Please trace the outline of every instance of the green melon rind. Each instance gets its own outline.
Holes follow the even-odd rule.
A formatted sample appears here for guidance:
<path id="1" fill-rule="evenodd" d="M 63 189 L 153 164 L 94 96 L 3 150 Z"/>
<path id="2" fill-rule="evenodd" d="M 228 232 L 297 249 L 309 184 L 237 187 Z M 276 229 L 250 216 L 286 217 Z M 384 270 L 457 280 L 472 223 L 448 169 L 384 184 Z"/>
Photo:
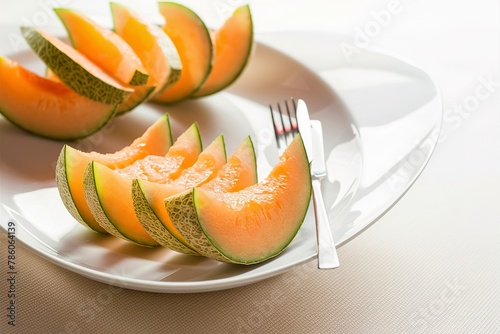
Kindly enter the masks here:
<path id="1" fill-rule="evenodd" d="M 112 224 L 109 218 L 104 210 L 103 210 L 101 202 L 99 198 L 94 170 L 95 161 L 88 164 L 88 165 L 84 173 L 84 185 L 85 197 L 87 201 L 92 213 L 96 219 L 99 224 L 109 233 L 114 236 L 128 241 L 140 246 L 155 247 L 159 245 L 153 244 L 140 243 L 136 241 L 131 237 L 123 233 Z"/>
<path id="2" fill-rule="evenodd" d="M 180 56 L 173 42 L 169 36 L 159 27 L 153 25 L 152 27 L 156 32 L 157 36 L 159 36 L 158 40 L 159 46 L 167 59 L 170 69 L 169 77 L 167 81 L 155 94 L 159 94 L 172 85 L 176 83 L 180 79 L 182 72 L 182 65 L 181 61 Z"/>
<path id="3" fill-rule="evenodd" d="M 233 262 L 216 249 L 206 236 L 198 222 L 195 209 L 193 195 L 195 193 L 191 190 L 182 194 L 176 195 L 165 199 L 165 206 L 172 221 L 178 230 L 191 246 L 195 250 L 201 255 L 216 260 L 223 262 Z"/>
<path id="4" fill-rule="evenodd" d="M 132 86 L 139 86 L 147 84 L 148 78 L 149 78 L 149 74 L 141 72 L 142 71 L 136 70 L 135 70 L 134 74 L 129 83 L 128 84 Z"/>
<path id="5" fill-rule="evenodd" d="M 134 86 L 139 86 L 147 84 L 147 82 L 149 78 L 149 74 L 142 72 L 136 69 L 133 76 L 128 83 L 129 85 Z M 72 35 L 66 24 L 64 17 L 61 16 L 61 13 L 65 11 L 69 12 L 73 11 L 72 10 L 65 8 L 54 8 L 54 11 L 57 15 L 65 27 L 72 45 L 75 47 L 73 40 L 71 35 Z"/>
<path id="6" fill-rule="evenodd" d="M 135 179 L 132 182 L 132 189 L 134 208 L 137 217 L 139 221 L 149 235 L 162 246 L 183 254 L 196 255 L 200 254 L 183 244 L 168 231 L 151 208 L 146 198 L 141 186 L 141 180 Z"/>
<path id="7" fill-rule="evenodd" d="M 25 39 L 32 49 L 44 62 L 60 79 L 64 83 L 76 92 L 94 101 L 113 105 L 121 103 L 130 95 L 131 91 L 121 89 L 111 85 L 101 80 L 83 67 L 47 40 L 33 27 L 20 27 L 21 31 Z"/>
<path id="8" fill-rule="evenodd" d="M 246 55 L 243 63 L 239 70 L 234 73 L 233 77 L 229 79 L 223 83 L 218 87 L 211 90 L 203 91 L 203 85 L 198 88 L 192 95 L 191 98 L 200 98 L 208 96 L 216 93 L 228 87 L 234 83 L 241 75 L 247 66 L 251 57 L 252 51 L 253 51 L 254 41 L 253 20 L 249 5 L 244 5 L 242 10 L 247 10 L 250 18 L 251 32 L 249 37 L 251 45 Z"/>
<path id="9" fill-rule="evenodd" d="M 61 199 L 67 210 L 77 221 L 86 227 L 96 232 L 101 233 L 101 232 L 91 228 L 84 220 L 80 214 L 72 198 L 71 192 L 68 181 L 66 164 L 68 160 L 67 157 L 67 153 L 68 145 L 64 145 L 61 151 L 57 160 L 56 167 L 56 182 Z"/>
<path id="10" fill-rule="evenodd" d="M 116 114 L 117 116 L 122 115 L 134 109 L 142 103 L 146 101 L 147 99 L 155 89 L 155 86 L 139 86 L 134 88 L 134 92 L 122 103 L 117 106 Z"/>

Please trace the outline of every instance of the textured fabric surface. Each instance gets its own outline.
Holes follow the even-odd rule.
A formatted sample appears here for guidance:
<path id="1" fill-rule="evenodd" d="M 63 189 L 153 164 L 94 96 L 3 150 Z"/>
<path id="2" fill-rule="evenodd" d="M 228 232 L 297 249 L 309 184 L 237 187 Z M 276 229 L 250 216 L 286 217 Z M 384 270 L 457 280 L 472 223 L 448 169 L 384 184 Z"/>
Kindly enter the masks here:
<path id="1" fill-rule="evenodd" d="M 35 255 L 19 244 L 16 248 L 16 327 L 7 325 L 8 306 L 7 241 L 5 233 L 0 234 L 0 333 L 280 333 L 500 333 L 500 133 L 499 92 L 499 2 L 488 0 L 465 2 L 423 0 L 418 2 L 401 1 L 402 11 L 372 43 L 419 62 L 433 73 L 442 90 L 444 109 L 448 116 L 454 105 L 465 103 L 475 92 L 479 78 L 494 77 L 493 94 L 457 121 L 443 120 L 443 133 L 446 137 L 439 145 L 427 168 L 406 195 L 374 225 L 339 250 L 340 268 L 330 271 L 318 271 L 314 261 L 297 267 L 286 273 L 249 286 L 223 291 L 195 294 L 154 294 L 118 288 L 88 279 L 59 267 Z M 339 30 L 354 36 L 356 28 L 373 19 L 373 12 L 387 7 L 390 1 L 353 1 L 336 3 L 325 0 L 312 7 L 293 7 L 302 1 L 254 1 L 254 16 L 259 29 L 283 29 L 304 29 L 312 27 Z M 34 8 L 12 3 L 11 14 L 2 3 L 0 20 L 18 23 L 25 17 L 31 19 L 42 2 L 32 1 Z"/>

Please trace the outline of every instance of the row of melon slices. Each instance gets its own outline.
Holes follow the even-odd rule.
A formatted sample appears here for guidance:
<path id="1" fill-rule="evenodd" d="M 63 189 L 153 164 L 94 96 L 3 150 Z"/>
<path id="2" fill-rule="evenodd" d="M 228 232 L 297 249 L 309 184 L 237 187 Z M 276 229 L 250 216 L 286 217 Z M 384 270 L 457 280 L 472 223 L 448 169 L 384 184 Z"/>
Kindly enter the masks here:
<path id="1" fill-rule="evenodd" d="M 0 112 L 11 122 L 32 133 L 54 139 L 65 140 L 85 137 L 97 131 L 116 115 L 122 114 L 149 100 L 165 104 L 172 104 L 188 98 L 196 98 L 216 93 L 233 83 L 240 75 L 248 62 L 253 45 L 253 27 L 251 13 L 248 5 L 237 8 L 232 15 L 217 31 L 210 32 L 199 16 L 190 9 L 180 4 L 169 2 L 159 2 L 159 10 L 166 22 L 161 28 L 148 22 L 123 5 L 111 3 L 114 30 L 105 28 L 86 16 L 73 10 L 59 8 L 55 11 L 67 30 L 71 45 L 40 29 L 32 27 L 21 27 L 22 34 L 32 49 L 47 66 L 47 75 L 43 77 L 29 71 L 16 62 L 0 56 Z"/>
<path id="2" fill-rule="evenodd" d="M 62 201 L 74 218 L 94 231 L 115 236 L 142 246 L 163 246 L 180 253 L 205 256 L 219 261 L 243 264 L 258 263 L 275 256 L 282 252 L 292 240 L 301 226 L 308 208 L 311 194 L 311 187 L 308 161 L 300 135 L 294 139 L 272 171 L 264 180 L 257 182 L 256 158 L 250 136 L 243 141 L 227 160 L 223 135 L 218 136 L 210 145 L 203 149 L 198 126 L 194 123 L 173 142 L 167 114 L 147 129 L 145 133 L 130 145 L 114 153 L 82 152 L 68 145 L 64 146 L 58 159 L 56 170 L 56 181 Z"/>

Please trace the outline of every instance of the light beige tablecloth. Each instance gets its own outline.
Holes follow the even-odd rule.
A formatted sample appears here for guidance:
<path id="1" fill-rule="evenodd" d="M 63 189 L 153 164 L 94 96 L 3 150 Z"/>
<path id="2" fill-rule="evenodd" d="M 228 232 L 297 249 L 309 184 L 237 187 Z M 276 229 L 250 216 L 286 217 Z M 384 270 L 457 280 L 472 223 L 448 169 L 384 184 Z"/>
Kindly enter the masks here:
<path id="1" fill-rule="evenodd" d="M 402 333 L 500 333 L 500 146 L 499 3 L 492 0 L 468 2 L 419 0 L 407 1 L 400 0 L 401 10 L 371 43 L 418 62 L 431 72 L 442 90 L 445 113 L 443 132 L 446 136 L 421 176 L 405 196 L 378 222 L 338 251 L 342 267 L 332 271 L 318 271 L 314 260 L 279 276 L 251 285 L 231 290 L 197 294 L 155 294 L 123 289 L 96 282 L 63 269 L 33 254 L 17 244 L 16 327 L 8 326 L 6 298 L 8 289 L 6 256 L 7 238 L 0 232 L 0 333 Z M 252 0 L 256 25 L 258 31 L 320 28 L 355 35 L 357 29 L 373 19 L 373 13 L 395 5 L 394 1 L 312 1 Z M 55 3 L 83 6 L 80 1 L 1 1 L 0 21 L 20 22 L 45 6 Z M 452 109 L 464 104 L 473 95 L 481 77 L 491 79 L 492 94 L 472 110 L 458 114 Z"/>

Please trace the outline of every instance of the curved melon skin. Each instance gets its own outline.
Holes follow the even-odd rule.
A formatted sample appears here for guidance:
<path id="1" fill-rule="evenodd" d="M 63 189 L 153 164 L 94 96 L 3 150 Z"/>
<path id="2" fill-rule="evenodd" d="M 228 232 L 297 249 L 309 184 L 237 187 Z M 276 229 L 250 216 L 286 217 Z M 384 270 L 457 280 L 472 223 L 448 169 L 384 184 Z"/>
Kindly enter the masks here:
<path id="1" fill-rule="evenodd" d="M 140 223 L 149 234 L 159 243 L 163 246 L 184 254 L 197 254 L 175 229 L 170 220 L 164 205 L 164 199 L 171 196 L 182 192 L 194 186 L 200 185 L 211 180 L 218 172 L 226 162 L 226 155 L 224 139 L 221 134 L 205 149 L 200 154 L 195 164 L 182 172 L 180 176 L 171 182 L 164 184 L 142 180 L 136 180 L 132 183 L 134 207 L 136 215 Z"/>
<path id="2" fill-rule="evenodd" d="M 136 139 L 128 146 L 114 153 L 82 152 L 68 145 L 64 145 L 58 158 L 56 166 L 56 182 L 62 202 L 70 213 L 78 222 L 96 232 L 103 234 L 108 234 L 108 232 L 100 226 L 91 212 L 87 204 L 84 193 L 83 185 L 84 173 L 85 169 L 90 162 L 96 161 L 113 169 L 123 168 L 138 160 L 150 155 L 156 155 L 161 156 L 166 155 L 172 143 L 172 134 L 168 114 L 160 118 L 145 131 L 142 136 Z"/>
<path id="3" fill-rule="evenodd" d="M 136 178 L 147 179 L 157 182 L 169 182 L 179 177 L 184 169 L 188 168 L 195 163 L 202 147 L 198 126 L 195 123 L 183 133 L 170 148 L 165 156 L 148 156 L 124 168 L 114 170 L 94 161 L 86 167 L 83 184 L 85 198 L 91 212 L 101 227 L 114 236 L 140 245 L 152 247 L 159 245 L 146 231 L 139 222 L 134 210 L 132 187 L 132 180 Z"/>
<path id="4" fill-rule="evenodd" d="M 200 17 L 190 9 L 183 5 L 171 2 L 158 2 L 160 12 L 165 19 L 166 23 L 162 28 L 172 40 L 180 56 L 183 68 L 179 81 L 169 87 L 159 94 L 152 97 L 152 101 L 164 104 L 174 104 L 189 98 L 205 82 L 212 68 L 213 56 L 213 46 L 210 33 L 206 26 Z"/>
<path id="5" fill-rule="evenodd" d="M 245 5 L 236 9 L 232 16 L 228 18 L 222 27 L 215 32 L 214 41 L 215 48 L 214 61 L 211 71 L 207 79 L 199 89 L 194 93 L 192 97 L 204 97 L 218 92 L 230 86 L 241 75 L 249 60 L 252 52 L 254 43 L 253 28 L 253 23 L 249 5 Z"/>
<path id="6" fill-rule="evenodd" d="M 162 223 L 159 217 L 152 209 L 147 198 L 145 196 L 144 184 L 149 182 L 142 180 L 134 179 L 132 182 L 132 193 L 134 209 L 136 215 L 140 223 L 151 237 L 162 246 L 183 254 L 196 255 L 200 255 L 195 251 L 182 243 L 170 233 L 168 231 Z M 165 186 L 160 189 L 169 193 L 180 193 L 183 189 L 174 185 L 162 185 Z M 152 183 L 151 187 L 160 186 L 160 184 Z"/>
<path id="7" fill-rule="evenodd" d="M 58 140 L 74 140 L 86 137 L 98 131 L 112 119 L 115 114 L 116 106 L 96 102 L 79 95 L 61 83 L 53 82 L 29 71 L 17 63 L 7 58 L 0 56 L 0 113 L 13 124 L 26 131 L 42 137 Z"/>
<path id="8" fill-rule="evenodd" d="M 147 99 L 152 93 L 155 89 L 155 86 L 150 86 L 144 85 L 142 86 L 135 86 L 133 91 L 125 101 L 121 103 L 116 106 L 116 112 L 115 116 L 123 115 L 123 114 L 133 110 L 134 109 L 143 102 L 147 100 Z M 59 78 L 55 75 L 56 74 L 47 67 L 45 76 L 46 78 L 57 82 L 61 82 Z"/>
<path id="9" fill-rule="evenodd" d="M 194 249 L 202 255 L 219 261 L 247 265 L 259 263 L 278 255 L 289 245 L 302 225 L 309 206 L 311 195 L 311 180 L 309 164 L 301 137 L 297 135 L 266 179 L 257 184 L 234 193 L 218 193 L 197 187 L 190 193 L 178 197 L 173 201 L 165 200 L 165 205 L 176 227 Z M 175 212 L 183 212 L 176 216 Z"/>
<path id="10" fill-rule="evenodd" d="M 159 27 L 153 24 L 148 23 L 137 14 L 121 4 L 110 2 L 115 32 L 125 40 L 135 52 L 148 72 L 149 76 L 148 85 L 152 85 L 156 86 L 149 96 L 153 96 L 161 92 L 179 80 L 182 72 L 182 65 L 179 54 L 174 44 L 168 35 Z"/>
<path id="11" fill-rule="evenodd" d="M 25 39 L 32 49 L 42 60 L 60 79 L 67 86 L 79 94 L 97 102 L 108 104 L 118 104 L 124 101 L 133 91 L 131 88 L 124 86 L 110 76 L 80 53 L 57 38 L 36 28 L 30 27 L 21 27 L 21 31 Z"/>
<path id="12" fill-rule="evenodd" d="M 156 86 L 143 85 L 141 86 L 134 86 L 134 90 L 126 100 L 118 105 L 117 108 L 116 115 L 119 116 L 133 110 L 142 103 L 145 102 L 154 91 Z"/>
<path id="13" fill-rule="evenodd" d="M 133 86 L 138 86 L 147 84 L 149 76 L 141 61 L 132 48 L 115 32 L 99 25 L 94 21 L 88 17 L 74 10 L 62 8 L 55 8 L 54 10 L 60 19 L 67 31 L 73 47 L 101 68 L 111 76 L 123 83 Z"/>

